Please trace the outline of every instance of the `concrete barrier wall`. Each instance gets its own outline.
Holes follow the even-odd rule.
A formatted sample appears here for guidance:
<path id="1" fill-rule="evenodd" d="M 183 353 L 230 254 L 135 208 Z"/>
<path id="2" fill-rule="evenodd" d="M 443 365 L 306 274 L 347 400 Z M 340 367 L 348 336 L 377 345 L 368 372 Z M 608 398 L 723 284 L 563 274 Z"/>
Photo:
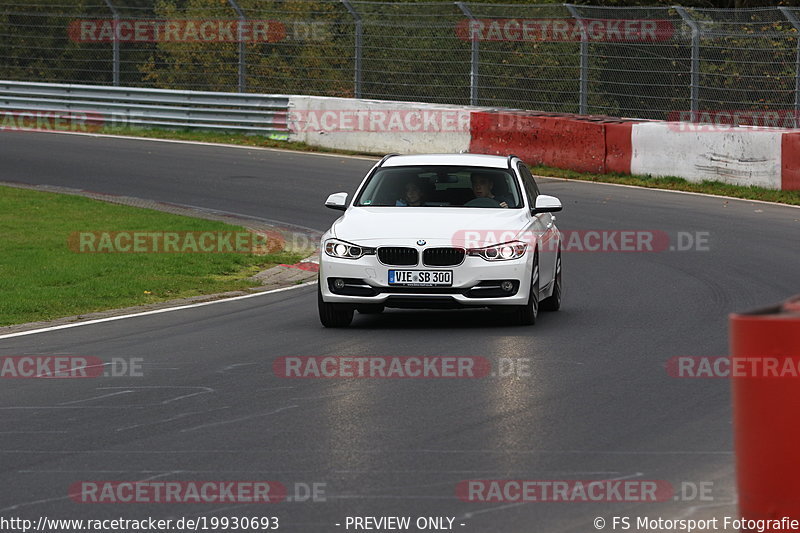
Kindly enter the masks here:
<path id="1" fill-rule="evenodd" d="M 477 108 L 418 103 L 307 96 L 291 96 L 290 100 L 288 121 L 290 131 L 289 140 L 304 142 L 313 146 L 373 153 L 419 153 L 423 152 L 456 153 L 468 150 L 470 142 L 470 116 Z"/>
<path id="2" fill-rule="evenodd" d="M 782 138 L 785 130 L 740 127 L 727 129 L 708 127 L 699 127 L 695 124 L 659 122 L 648 122 L 634 125 L 632 129 L 632 156 L 630 172 L 634 174 L 657 176 L 677 176 L 696 183 L 705 180 L 719 181 L 739 185 L 753 185 L 775 189 L 781 189 L 782 161 Z"/>
<path id="3" fill-rule="evenodd" d="M 740 185 L 754 185 L 771 189 L 800 190 L 800 131 L 749 127 L 711 128 L 688 124 L 652 121 L 632 121 L 614 118 L 416 103 L 307 96 L 291 96 L 289 106 L 288 122 L 291 140 L 303 142 L 313 146 L 373 153 L 456 153 L 464 151 L 501 155 L 516 154 L 530 164 L 540 164 L 584 172 L 631 174 L 680 177 L 695 182 L 711 180 Z"/>

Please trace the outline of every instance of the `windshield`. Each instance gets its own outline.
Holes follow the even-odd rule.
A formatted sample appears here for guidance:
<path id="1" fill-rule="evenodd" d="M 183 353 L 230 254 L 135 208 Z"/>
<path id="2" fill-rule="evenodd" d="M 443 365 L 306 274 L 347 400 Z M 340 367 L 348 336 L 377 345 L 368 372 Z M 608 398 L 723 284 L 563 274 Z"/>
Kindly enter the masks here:
<path id="1" fill-rule="evenodd" d="M 372 176 L 353 205 L 357 206 L 457 207 L 514 208 L 522 207 L 519 190 L 516 180 L 510 170 L 492 168 L 453 166 L 380 167 Z"/>

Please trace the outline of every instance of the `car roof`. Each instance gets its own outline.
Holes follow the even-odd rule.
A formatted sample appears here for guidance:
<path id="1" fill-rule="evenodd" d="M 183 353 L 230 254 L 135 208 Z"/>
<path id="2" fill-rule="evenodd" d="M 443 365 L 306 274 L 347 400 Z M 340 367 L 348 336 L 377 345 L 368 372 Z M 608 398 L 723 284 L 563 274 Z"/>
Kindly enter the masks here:
<path id="1" fill-rule="evenodd" d="M 507 169 L 509 166 L 509 159 L 505 156 L 476 154 L 419 154 L 417 155 L 397 155 L 385 158 L 381 166 L 385 167 L 414 166 L 431 165 L 457 165 Z"/>

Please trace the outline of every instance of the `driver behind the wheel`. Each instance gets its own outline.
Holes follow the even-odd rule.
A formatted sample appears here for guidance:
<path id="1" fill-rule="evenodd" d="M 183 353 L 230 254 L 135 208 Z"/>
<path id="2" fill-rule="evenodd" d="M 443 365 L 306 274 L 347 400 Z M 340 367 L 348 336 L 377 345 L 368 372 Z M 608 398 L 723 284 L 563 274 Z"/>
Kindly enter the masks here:
<path id="1" fill-rule="evenodd" d="M 471 175 L 472 191 L 476 198 L 488 198 L 493 199 L 499 203 L 500 207 L 506 208 L 510 207 L 508 203 L 509 199 L 501 195 L 496 195 L 493 193 L 494 185 L 494 181 L 491 176 L 484 174 L 474 173 Z"/>

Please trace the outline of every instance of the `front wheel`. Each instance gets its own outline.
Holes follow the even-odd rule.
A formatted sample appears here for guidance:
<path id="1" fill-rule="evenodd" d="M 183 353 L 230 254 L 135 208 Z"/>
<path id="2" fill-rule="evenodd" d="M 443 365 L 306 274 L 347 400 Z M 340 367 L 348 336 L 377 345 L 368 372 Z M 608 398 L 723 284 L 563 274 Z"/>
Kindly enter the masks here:
<path id="1" fill-rule="evenodd" d="M 553 292 L 551 296 L 541 301 L 540 305 L 540 309 L 544 311 L 557 311 L 561 308 L 562 288 L 562 276 L 561 251 L 559 250 L 556 261 L 555 270 L 555 276 Z"/>
<path id="2" fill-rule="evenodd" d="M 353 320 L 354 310 L 352 306 L 347 304 L 327 303 L 323 301 L 320 284 L 318 282 L 318 308 L 320 320 L 323 326 L 329 328 L 336 328 L 349 326 Z"/>
<path id="3" fill-rule="evenodd" d="M 518 324 L 523 325 L 534 325 L 538 314 L 539 306 L 539 273 L 538 250 L 534 254 L 532 272 L 528 300 L 526 304 L 518 307 L 515 311 Z"/>

